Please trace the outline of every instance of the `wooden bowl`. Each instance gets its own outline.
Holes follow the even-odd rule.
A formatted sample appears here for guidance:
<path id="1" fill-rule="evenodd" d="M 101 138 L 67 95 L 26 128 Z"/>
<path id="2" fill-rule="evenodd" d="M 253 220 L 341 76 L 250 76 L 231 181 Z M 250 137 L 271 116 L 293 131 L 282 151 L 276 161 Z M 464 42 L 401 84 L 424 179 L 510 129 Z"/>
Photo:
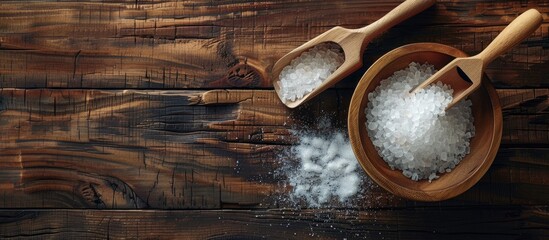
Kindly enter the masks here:
<path id="1" fill-rule="evenodd" d="M 389 77 L 396 71 L 406 68 L 410 62 L 427 63 L 434 65 L 436 69 L 440 69 L 457 57 L 467 57 L 464 52 L 449 46 L 433 43 L 417 43 L 400 47 L 384 55 L 373 64 L 362 77 L 355 90 L 351 100 L 348 119 L 349 134 L 353 150 L 363 168 L 372 179 L 385 189 L 396 195 L 413 200 L 426 201 L 438 201 L 448 199 L 457 196 L 472 187 L 486 172 L 492 163 L 495 157 L 500 144 L 502 133 L 502 114 L 498 96 L 489 79 L 484 75 L 481 87 L 470 96 L 472 107 L 476 135 L 471 140 L 471 151 L 451 172 L 441 174 L 439 179 L 430 182 L 426 180 L 414 181 L 404 176 L 401 170 L 392 170 L 388 165 L 379 155 L 371 141 L 365 125 L 366 119 L 364 110 L 368 103 L 368 93 L 372 92 L 379 85 L 380 81 Z"/>

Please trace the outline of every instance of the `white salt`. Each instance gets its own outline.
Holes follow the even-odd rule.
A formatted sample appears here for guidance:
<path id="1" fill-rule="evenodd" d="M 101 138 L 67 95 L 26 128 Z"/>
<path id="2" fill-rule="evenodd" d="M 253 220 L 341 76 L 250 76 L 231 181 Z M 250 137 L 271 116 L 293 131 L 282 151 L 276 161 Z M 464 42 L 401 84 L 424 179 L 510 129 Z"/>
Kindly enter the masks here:
<path id="1" fill-rule="evenodd" d="M 362 179 L 359 170 L 358 162 L 355 157 L 348 139 L 341 133 L 326 134 L 322 135 L 321 134 L 299 134 L 300 140 L 299 145 L 292 147 L 292 151 L 299 162 L 297 168 L 287 173 L 288 183 L 292 188 L 291 197 L 299 199 L 304 199 L 310 207 L 318 207 L 334 199 L 344 202 L 359 192 L 362 183 Z"/>
<path id="2" fill-rule="evenodd" d="M 323 83 L 344 61 L 344 55 L 340 47 L 334 43 L 325 43 L 317 45 L 301 54 L 300 56 L 292 60 L 291 63 L 283 68 L 279 76 L 280 84 L 280 93 L 283 99 L 293 101 L 301 98 L 306 94 L 312 91 Z"/>
<path id="3" fill-rule="evenodd" d="M 409 95 L 410 90 L 431 76 L 435 71 L 434 66 L 426 64 L 411 63 L 406 69 L 395 72 L 391 77 L 380 82 L 380 84 L 368 97 L 369 102 L 365 110 L 366 116 L 366 125 L 368 134 L 379 154 L 391 168 L 402 170 L 403 175 L 416 181 L 423 179 L 433 180 L 439 177 L 437 173 L 450 172 L 470 150 L 469 145 L 470 138 L 474 136 L 475 132 L 470 100 L 460 101 L 446 112 L 445 109 L 452 100 L 453 91 L 450 87 L 439 82 Z"/>

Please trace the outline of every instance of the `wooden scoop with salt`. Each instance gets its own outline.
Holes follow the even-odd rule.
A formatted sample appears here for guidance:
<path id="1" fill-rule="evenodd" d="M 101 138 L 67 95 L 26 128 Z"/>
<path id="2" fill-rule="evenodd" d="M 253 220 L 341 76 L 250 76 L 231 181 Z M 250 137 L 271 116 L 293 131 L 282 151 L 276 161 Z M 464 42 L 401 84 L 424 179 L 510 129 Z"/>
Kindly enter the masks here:
<path id="1" fill-rule="evenodd" d="M 365 48 L 370 41 L 397 24 L 421 12 L 434 4 L 436 0 L 406 0 L 383 17 L 368 26 L 358 29 L 348 29 L 341 27 L 335 27 L 320 35 L 288 53 L 278 60 L 274 65 L 272 71 L 273 86 L 282 102 L 289 108 L 294 108 L 317 95 L 358 69 L 362 66 L 362 55 Z M 290 64 L 290 62 L 306 50 L 310 49 L 316 45 L 329 42 L 338 44 L 344 52 L 345 58 L 343 64 L 336 69 L 328 78 L 324 80 L 320 86 L 316 87 L 313 91 L 306 94 L 301 98 L 292 101 L 285 99 L 281 96 L 281 88 L 279 76 L 284 67 Z"/>

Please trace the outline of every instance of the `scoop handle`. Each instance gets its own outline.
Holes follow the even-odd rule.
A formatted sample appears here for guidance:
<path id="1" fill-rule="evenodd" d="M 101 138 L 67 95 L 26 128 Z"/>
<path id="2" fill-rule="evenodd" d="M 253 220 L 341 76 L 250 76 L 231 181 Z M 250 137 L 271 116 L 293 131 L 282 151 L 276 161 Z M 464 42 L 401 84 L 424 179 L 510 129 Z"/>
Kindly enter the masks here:
<path id="1" fill-rule="evenodd" d="M 405 0 L 405 1 L 393 9 L 388 13 L 381 18 L 369 25 L 358 30 L 363 33 L 367 34 L 369 38 L 374 38 L 396 25 L 401 22 L 423 11 L 433 5 L 437 1 L 433 0 Z"/>
<path id="2" fill-rule="evenodd" d="M 483 60 L 484 66 L 485 66 L 491 62 L 496 58 L 516 45 L 529 36 L 541 25 L 543 18 L 541 14 L 535 9 L 530 9 L 523 13 L 515 19 L 492 41 L 482 52 L 475 56 Z"/>

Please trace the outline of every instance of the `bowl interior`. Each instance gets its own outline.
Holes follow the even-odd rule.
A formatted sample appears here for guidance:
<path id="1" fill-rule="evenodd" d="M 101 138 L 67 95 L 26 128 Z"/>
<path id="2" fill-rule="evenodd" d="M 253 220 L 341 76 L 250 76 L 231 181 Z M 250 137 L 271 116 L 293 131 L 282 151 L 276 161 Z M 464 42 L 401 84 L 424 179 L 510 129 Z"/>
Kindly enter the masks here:
<path id="1" fill-rule="evenodd" d="M 470 143 L 471 152 L 449 173 L 441 174 L 439 179 L 430 182 L 426 180 L 414 181 L 404 176 L 400 170 L 392 170 L 380 156 L 369 138 L 365 123 L 366 119 L 364 110 L 368 103 L 367 95 L 379 85 L 380 81 L 389 77 L 396 71 L 406 68 L 410 62 L 427 63 L 434 65 L 436 69 L 440 69 L 456 57 L 465 57 L 466 54 L 454 48 L 444 45 L 429 43 L 422 43 L 403 46 L 388 53 L 382 57 L 371 66 L 360 81 L 353 95 L 349 113 L 349 132 L 353 149 L 361 165 L 374 181 L 389 191 L 397 195 L 411 199 L 425 201 L 435 201 L 450 198 L 462 193 L 476 183 L 484 174 L 492 163 L 501 139 L 501 109 L 497 95 L 489 80 L 484 77 L 482 86 L 469 97 L 473 103 L 472 108 L 474 118 L 475 134 Z"/>

